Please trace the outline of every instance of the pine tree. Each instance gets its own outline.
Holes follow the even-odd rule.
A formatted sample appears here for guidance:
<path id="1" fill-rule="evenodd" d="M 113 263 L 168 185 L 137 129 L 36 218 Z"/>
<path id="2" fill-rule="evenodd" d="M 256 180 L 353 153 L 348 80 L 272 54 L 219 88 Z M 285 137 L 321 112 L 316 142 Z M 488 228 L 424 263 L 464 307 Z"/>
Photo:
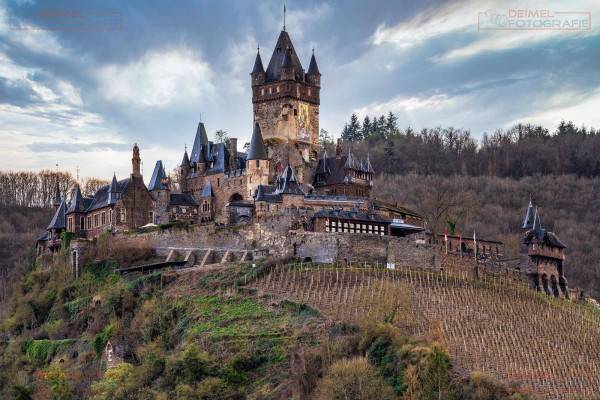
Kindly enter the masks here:
<path id="1" fill-rule="evenodd" d="M 361 140 L 367 140 L 369 139 L 371 135 L 372 129 L 371 121 L 368 115 L 364 117 L 364 118 L 362 126 L 362 135 Z"/>
<path id="2" fill-rule="evenodd" d="M 380 139 L 384 139 L 385 137 L 385 130 L 386 120 L 384 115 L 381 115 L 378 120 L 378 129 L 377 138 Z"/>
<path id="3" fill-rule="evenodd" d="M 399 130 L 397 124 L 397 120 L 398 118 L 390 111 L 387 116 L 387 118 L 385 122 L 385 132 L 386 138 L 393 138 L 397 136 L 399 132 Z"/>
<path id="4" fill-rule="evenodd" d="M 361 127 L 357 116 L 354 112 L 351 116 L 350 123 L 348 127 L 350 138 L 351 136 L 351 141 L 358 141 L 360 140 L 361 132 Z"/>
<path id="5" fill-rule="evenodd" d="M 350 132 L 349 125 L 347 124 L 345 124 L 343 129 L 341 133 L 341 137 L 344 142 L 347 142 L 352 140 L 351 134 Z"/>

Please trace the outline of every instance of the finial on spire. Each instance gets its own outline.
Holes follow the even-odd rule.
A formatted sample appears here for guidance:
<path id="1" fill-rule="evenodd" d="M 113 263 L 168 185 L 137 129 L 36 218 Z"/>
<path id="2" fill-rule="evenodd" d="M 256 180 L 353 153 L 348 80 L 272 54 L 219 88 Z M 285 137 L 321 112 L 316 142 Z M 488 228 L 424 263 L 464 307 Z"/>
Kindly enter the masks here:
<path id="1" fill-rule="evenodd" d="M 286 19 L 285 21 L 286 15 L 286 5 L 284 2 L 283 9 L 283 31 L 286 31 Z"/>

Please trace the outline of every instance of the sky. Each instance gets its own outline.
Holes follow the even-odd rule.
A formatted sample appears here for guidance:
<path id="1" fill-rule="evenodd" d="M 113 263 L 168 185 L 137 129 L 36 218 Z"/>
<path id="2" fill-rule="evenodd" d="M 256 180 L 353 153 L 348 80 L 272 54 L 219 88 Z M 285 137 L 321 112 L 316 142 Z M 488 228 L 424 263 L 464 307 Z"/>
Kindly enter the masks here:
<path id="1" fill-rule="evenodd" d="M 0 1 L 0 170 L 36 170 L 56 167 L 84 177 L 126 177 L 131 171 L 131 147 L 138 142 L 144 164 L 144 176 L 148 180 L 155 161 L 161 159 L 169 170 L 180 164 L 185 146 L 191 147 L 198 121 L 204 122 L 210 137 L 218 129 L 224 129 L 242 145 L 251 137 L 252 121 L 250 74 L 259 45 L 265 67 L 283 24 L 283 1 L 115 1 Z M 560 1 L 426 1 L 376 0 L 286 1 L 286 29 L 306 70 L 313 47 L 322 77 L 320 127 L 337 136 L 353 111 L 362 118 L 392 111 L 398 115 L 400 128 L 451 127 L 469 129 L 475 137 L 521 122 L 539 124 L 553 130 L 561 120 L 571 120 L 578 125 L 600 128 L 600 23 L 600 3 L 596 0 Z"/>

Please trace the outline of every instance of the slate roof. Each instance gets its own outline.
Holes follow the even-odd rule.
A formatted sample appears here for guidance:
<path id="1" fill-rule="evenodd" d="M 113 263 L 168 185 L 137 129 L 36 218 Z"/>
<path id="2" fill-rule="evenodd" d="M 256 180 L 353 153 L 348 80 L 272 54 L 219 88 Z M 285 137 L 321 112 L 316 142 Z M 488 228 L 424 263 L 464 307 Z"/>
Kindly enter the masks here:
<path id="1" fill-rule="evenodd" d="M 196 133 L 194 141 L 190 158 L 190 162 L 193 163 L 203 162 L 205 160 L 208 153 L 208 145 L 209 143 L 205 127 L 203 123 L 199 122 Z"/>
<path id="2" fill-rule="evenodd" d="M 155 165 L 149 184 L 148 191 L 159 190 L 168 190 L 168 186 L 163 183 L 167 178 L 162 161 L 163 160 L 158 160 Z"/>
<path id="3" fill-rule="evenodd" d="M 275 81 L 281 79 L 281 69 L 284 62 L 284 58 L 286 58 L 286 52 L 289 48 L 289 65 L 295 68 L 295 80 L 300 81 L 304 81 L 304 70 L 298 57 L 288 33 L 285 31 L 281 31 L 270 60 L 266 72 L 266 82 Z"/>
<path id="4" fill-rule="evenodd" d="M 292 168 L 287 164 L 282 174 L 278 177 L 277 182 L 277 187 L 276 191 L 278 194 L 305 195 L 304 191 L 301 188 L 295 175 Z"/>
<path id="5" fill-rule="evenodd" d="M 66 200 L 63 198 L 53 217 L 47 229 L 66 229 L 66 221 L 65 214 L 66 216 L 67 207 Z"/>
<path id="6" fill-rule="evenodd" d="M 267 153 L 266 148 L 265 148 L 259 124 L 255 122 L 252 136 L 249 148 L 247 155 L 247 160 L 268 160 Z"/>
<path id="7" fill-rule="evenodd" d="M 181 166 L 189 166 L 190 164 L 190 160 L 186 149 L 184 152 L 184 155 L 181 164 Z"/>
<path id="8" fill-rule="evenodd" d="M 280 193 L 276 193 L 276 187 L 269 185 L 259 185 L 255 194 L 255 201 L 262 201 L 274 203 L 274 202 L 278 203 L 282 202 L 282 197 Z"/>
<path id="9" fill-rule="evenodd" d="M 213 197 L 214 195 L 212 188 L 212 185 L 209 179 L 205 184 L 202 191 L 201 196 L 203 198 Z"/>
<path id="10" fill-rule="evenodd" d="M 309 66 L 307 74 L 310 75 L 321 75 L 319 70 L 317 64 L 314 53 L 314 49 L 311 57 Z"/>
<path id="11" fill-rule="evenodd" d="M 82 196 L 81 191 L 79 185 L 78 186 L 77 184 L 76 189 L 68 209 L 66 213 L 81 213 L 86 211 L 88 205 Z"/>
<path id="12" fill-rule="evenodd" d="M 532 228 L 534 215 L 533 214 L 533 204 L 531 198 L 522 224 L 522 229 L 530 229 Z"/>
<path id="13" fill-rule="evenodd" d="M 536 208 L 534 216 L 533 224 L 531 229 L 526 233 L 524 241 L 527 244 L 531 243 L 535 240 L 549 246 L 560 248 L 566 248 L 566 246 L 558 237 L 555 233 L 548 231 L 542 227 L 541 220 L 538 209 Z"/>
<path id="14" fill-rule="evenodd" d="M 97 190 L 93 198 L 89 199 L 90 203 L 84 212 L 87 212 L 106 207 L 115 204 L 116 200 L 117 199 L 110 195 L 110 187 L 113 185 L 105 185 Z M 117 193 L 123 194 L 127 189 L 130 182 L 130 178 L 126 178 L 117 182 Z"/>
<path id="15" fill-rule="evenodd" d="M 174 206 L 198 206 L 198 204 L 194 198 L 190 194 L 170 193 L 169 205 Z"/>
<path id="16" fill-rule="evenodd" d="M 315 171 L 316 171 L 313 181 L 313 186 L 320 186 L 346 183 L 346 170 L 350 169 L 368 173 L 374 173 L 369 159 L 364 163 L 356 160 L 350 151 L 348 155 L 344 155 L 339 158 L 333 158 L 327 157 L 326 153 L 319 159 Z"/>
<path id="17" fill-rule="evenodd" d="M 251 71 L 252 74 L 259 73 L 265 73 L 260 53 L 258 50 L 257 54 L 252 72 Z"/>
<path id="18" fill-rule="evenodd" d="M 321 210 L 315 213 L 315 217 L 328 218 L 335 218 L 352 220 L 359 221 L 365 221 L 382 223 L 386 224 L 390 224 L 390 221 L 382 218 L 376 214 L 367 212 L 359 211 L 332 210 L 331 210 Z"/>

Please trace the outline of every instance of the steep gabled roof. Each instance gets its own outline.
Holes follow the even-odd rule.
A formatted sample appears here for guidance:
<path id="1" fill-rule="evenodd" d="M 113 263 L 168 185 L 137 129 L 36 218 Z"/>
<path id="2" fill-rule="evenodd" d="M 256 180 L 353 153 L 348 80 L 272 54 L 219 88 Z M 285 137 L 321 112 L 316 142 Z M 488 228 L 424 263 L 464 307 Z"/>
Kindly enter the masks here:
<path id="1" fill-rule="evenodd" d="M 76 188 L 75 192 L 68 209 L 66 213 L 85 212 L 86 208 L 87 208 L 82 195 L 81 192 L 79 185 L 77 185 Z"/>
<path id="2" fill-rule="evenodd" d="M 281 31 L 266 71 L 266 81 L 272 81 L 279 80 L 281 76 L 281 69 L 286 55 L 286 51 L 289 47 L 290 52 L 289 56 L 290 60 L 289 59 L 290 66 L 295 67 L 295 79 L 299 81 L 303 81 L 303 68 L 288 34 L 286 31 Z"/>
<path id="3" fill-rule="evenodd" d="M 255 122 L 252 136 L 247 156 L 247 160 L 267 160 L 267 152 L 263 140 L 259 123 Z"/>
<path id="4" fill-rule="evenodd" d="M 254 198 L 255 198 L 255 201 L 262 201 L 274 203 L 278 203 L 282 202 L 281 194 L 277 193 L 276 188 L 270 185 L 259 185 L 257 188 Z"/>
<path id="5" fill-rule="evenodd" d="M 302 190 L 300 186 L 293 170 L 288 164 L 281 175 L 278 179 L 278 185 L 276 193 L 279 194 L 305 195 L 304 191 Z"/>
<path id="6" fill-rule="evenodd" d="M 65 216 L 67 209 L 66 200 L 62 199 L 59 206 L 56 211 L 47 229 L 66 229 L 66 224 Z"/>
<path id="7" fill-rule="evenodd" d="M 155 167 L 151 177 L 148 189 L 149 191 L 158 190 L 168 190 L 168 186 L 164 182 L 167 178 L 162 161 L 163 160 L 158 160 L 155 165 Z"/>
<path id="8" fill-rule="evenodd" d="M 251 73 L 253 74 L 260 73 L 265 73 L 260 53 L 258 50 L 256 57 L 253 69 Z"/>
<path id="9" fill-rule="evenodd" d="M 318 68 L 314 53 L 314 49 L 311 57 L 309 66 L 307 74 L 310 75 L 321 75 Z"/>

